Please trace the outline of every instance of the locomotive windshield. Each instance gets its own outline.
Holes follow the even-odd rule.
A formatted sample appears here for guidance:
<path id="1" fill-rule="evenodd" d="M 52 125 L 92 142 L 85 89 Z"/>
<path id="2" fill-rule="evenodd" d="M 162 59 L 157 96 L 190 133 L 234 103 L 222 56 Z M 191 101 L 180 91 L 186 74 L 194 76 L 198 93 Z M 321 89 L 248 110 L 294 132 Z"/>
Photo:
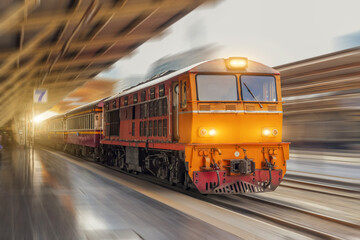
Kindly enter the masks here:
<path id="1" fill-rule="evenodd" d="M 273 102 L 277 101 L 276 89 L 276 85 L 275 78 L 272 76 L 258 76 L 242 75 L 240 80 L 241 80 L 242 97 L 243 101 L 249 101 L 266 102 L 264 101 L 270 102 L 268 101 Z"/>
<path id="2" fill-rule="evenodd" d="M 197 75 L 196 79 L 197 87 L 197 96 L 199 101 L 237 101 L 238 99 L 237 81 L 236 76 L 232 75 Z"/>

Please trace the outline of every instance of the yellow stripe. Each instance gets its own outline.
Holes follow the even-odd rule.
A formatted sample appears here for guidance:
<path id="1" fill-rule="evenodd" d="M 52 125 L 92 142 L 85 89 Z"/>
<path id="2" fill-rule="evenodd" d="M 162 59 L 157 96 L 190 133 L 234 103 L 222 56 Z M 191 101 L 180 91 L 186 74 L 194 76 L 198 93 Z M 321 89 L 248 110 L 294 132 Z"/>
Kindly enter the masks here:
<path id="1" fill-rule="evenodd" d="M 101 134 L 104 132 L 100 131 L 102 132 L 89 131 L 86 131 L 82 132 L 64 132 L 64 134 Z"/>
<path id="2" fill-rule="evenodd" d="M 72 131 L 74 132 L 55 132 L 55 134 L 78 134 L 78 133 L 81 134 L 103 134 L 103 131 L 98 132 L 98 130 L 93 130 L 95 131 L 90 131 L 76 132 Z M 54 134 L 53 132 L 49 132 L 52 133 Z"/>

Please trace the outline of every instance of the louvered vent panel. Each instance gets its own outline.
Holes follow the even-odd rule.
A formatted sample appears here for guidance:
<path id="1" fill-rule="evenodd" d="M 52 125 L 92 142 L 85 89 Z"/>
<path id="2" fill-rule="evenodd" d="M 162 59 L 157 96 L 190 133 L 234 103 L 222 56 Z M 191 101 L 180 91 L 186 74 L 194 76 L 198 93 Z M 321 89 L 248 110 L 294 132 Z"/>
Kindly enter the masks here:
<path id="1" fill-rule="evenodd" d="M 236 105 L 226 105 L 225 108 L 225 110 L 231 111 L 235 111 L 236 109 Z"/>
<path id="2" fill-rule="evenodd" d="M 246 105 L 245 107 L 246 111 L 254 111 L 255 110 L 255 106 L 251 105 Z"/>
<path id="3" fill-rule="evenodd" d="M 271 111 L 277 111 L 277 106 L 268 106 L 268 110 Z"/>
<path id="4" fill-rule="evenodd" d="M 202 111 L 210 111 L 210 105 L 199 105 L 199 110 Z"/>

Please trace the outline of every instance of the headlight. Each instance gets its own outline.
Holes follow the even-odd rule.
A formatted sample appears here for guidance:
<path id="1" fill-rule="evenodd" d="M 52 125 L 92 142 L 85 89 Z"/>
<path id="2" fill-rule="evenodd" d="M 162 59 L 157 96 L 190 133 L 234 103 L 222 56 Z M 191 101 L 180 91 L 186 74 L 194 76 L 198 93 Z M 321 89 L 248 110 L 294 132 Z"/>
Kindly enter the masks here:
<path id="1" fill-rule="evenodd" d="M 234 57 L 226 59 L 226 63 L 228 68 L 234 70 L 239 69 L 243 69 L 247 68 L 248 63 L 248 59 L 247 58 L 243 58 Z"/>
<path id="2" fill-rule="evenodd" d="M 265 136 L 270 136 L 271 132 L 270 129 L 266 128 L 265 127 L 262 131 L 262 135 Z"/>
<path id="3" fill-rule="evenodd" d="M 263 128 L 262 131 L 262 136 L 267 137 L 273 137 L 278 135 L 278 130 L 274 128 Z"/>
<path id="4" fill-rule="evenodd" d="M 208 128 L 199 128 L 199 136 L 202 137 L 212 137 L 216 135 L 217 133 L 218 132 L 214 129 Z"/>
<path id="5" fill-rule="evenodd" d="M 210 137 L 211 136 L 215 136 L 216 134 L 216 130 L 214 129 L 210 129 L 209 132 Z"/>

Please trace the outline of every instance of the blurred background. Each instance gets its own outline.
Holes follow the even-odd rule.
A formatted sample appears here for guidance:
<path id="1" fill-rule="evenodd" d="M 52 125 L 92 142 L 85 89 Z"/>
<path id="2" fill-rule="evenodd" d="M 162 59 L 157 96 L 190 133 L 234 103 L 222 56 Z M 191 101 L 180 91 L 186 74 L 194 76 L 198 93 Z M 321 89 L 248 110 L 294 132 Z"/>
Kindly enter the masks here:
<path id="1" fill-rule="evenodd" d="M 0 239 L 25 239 L 32 234 L 33 239 L 52 238 L 78 239 L 77 229 L 93 230 L 100 235 L 107 231 L 117 230 L 120 226 L 141 231 L 152 239 L 203 238 L 234 239 L 220 232 L 216 235 L 217 228 L 196 224 L 208 221 L 222 221 L 217 226 L 225 226 L 227 231 L 247 239 L 304 239 L 305 235 L 312 239 L 358 239 L 360 226 L 359 210 L 360 176 L 360 27 L 360 0 L 333 1 L 323 0 L 312 1 L 264 0 L 242 1 L 238 0 L 188 1 L 191 6 L 175 9 L 172 1 L 163 13 L 153 6 L 163 2 L 155 0 L 104 0 L 98 1 L 86 0 L 70 1 L 0 0 L 0 65 L 1 108 L 0 133 L 5 150 L 0 165 L 0 188 L 3 194 L 0 211 Z M 102 98 L 116 94 L 166 71 L 177 70 L 205 60 L 232 56 L 245 57 L 272 67 L 281 72 L 284 120 L 283 141 L 291 142 L 286 175 L 276 191 L 252 196 L 202 196 L 195 199 L 168 189 L 142 182 L 137 182 L 128 176 L 121 180 L 121 173 L 113 171 L 110 178 L 104 169 L 90 170 L 93 166 L 69 155 L 65 157 L 58 152 L 42 149 L 30 152 L 20 146 L 13 151 L 6 150 L 15 142 L 26 146 L 34 129 L 33 124 Z M 106 18 L 91 19 L 88 25 L 78 25 L 87 13 L 77 13 L 79 19 L 71 24 L 71 11 L 94 8 L 97 3 L 108 3 L 98 8 Z M 32 104 L 33 90 L 40 86 L 49 90 L 49 102 Z M 19 6 L 20 22 L 16 22 L 14 29 L 5 29 L 13 19 L 4 14 L 15 6 Z M 47 23 L 46 15 L 51 19 L 54 12 L 59 14 L 51 32 L 44 27 Z M 205 208 L 205 200 L 220 207 Z M 74 46 L 72 51 L 66 51 L 69 39 Z M 34 9 L 22 8 L 22 4 L 34 4 Z M 134 11 L 136 4 L 147 8 Z M 125 3 L 125 17 L 119 3 Z M 27 12 L 30 16 L 30 24 L 26 22 Z M 113 9 L 118 3 L 119 13 Z M 183 1 L 173 1 L 183 5 Z M 247 214 L 246 218 L 237 219 Z"/>
<path id="2" fill-rule="evenodd" d="M 110 82 L 109 88 L 115 93 L 134 85 L 166 70 L 175 70 L 198 62 L 217 57 L 244 56 L 273 67 L 280 71 L 282 76 L 284 108 L 284 140 L 292 142 L 292 148 L 360 150 L 360 118 L 359 113 L 360 103 L 359 99 L 360 85 L 360 56 L 359 52 L 360 38 L 359 17 L 356 10 L 360 7 L 360 1 L 348 0 L 346 4 L 321 0 L 315 2 L 308 0 L 295 2 L 286 0 L 264 1 L 259 0 L 246 2 L 234 0 L 226 0 L 200 7 L 173 25 L 165 34 L 142 45 L 130 56 L 118 61 L 110 70 L 100 73 L 96 79 Z M 75 101 L 66 103 L 76 105 Z"/>

